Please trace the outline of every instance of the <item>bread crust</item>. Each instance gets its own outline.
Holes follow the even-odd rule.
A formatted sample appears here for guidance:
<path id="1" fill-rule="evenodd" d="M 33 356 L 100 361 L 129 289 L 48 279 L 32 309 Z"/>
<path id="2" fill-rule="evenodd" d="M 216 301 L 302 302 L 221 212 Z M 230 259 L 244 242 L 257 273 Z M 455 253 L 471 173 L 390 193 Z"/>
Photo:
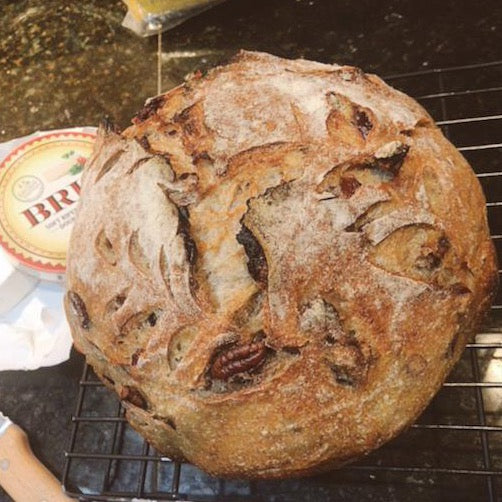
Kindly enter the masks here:
<path id="1" fill-rule="evenodd" d="M 101 379 L 123 399 L 129 423 L 157 449 L 173 458 L 186 460 L 220 477 L 277 478 L 306 475 L 341 466 L 373 450 L 410 425 L 433 397 L 488 310 L 497 285 L 497 264 L 488 229 L 484 196 L 472 169 L 417 102 L 360 69 L 301 60 L 291 61 L 261 53 L 241 52 L 228 64 L 203 75 L 192 75 L 183 85 L 149 101 L 123 134 L 101 126 L 93 155 L 84 172 L 81 199 L 69 249 L 65 306 L 75 342 Z"/>

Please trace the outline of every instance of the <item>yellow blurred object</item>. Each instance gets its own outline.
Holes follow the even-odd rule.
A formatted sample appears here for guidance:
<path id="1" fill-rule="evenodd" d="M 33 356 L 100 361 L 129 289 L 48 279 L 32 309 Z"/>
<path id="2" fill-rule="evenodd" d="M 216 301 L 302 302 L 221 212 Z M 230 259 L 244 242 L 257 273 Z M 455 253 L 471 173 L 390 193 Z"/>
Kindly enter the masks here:
<path id="1" fill-rule="evenodd" d="M 123 25 L 140 35 L 146 36 L 161 32 L 171 28 L 181 23 L 187 19 L 205 10 L 214 5 L 224 0 L 123 0 L 128 7 L 128 11 L 123 21 Z"/>

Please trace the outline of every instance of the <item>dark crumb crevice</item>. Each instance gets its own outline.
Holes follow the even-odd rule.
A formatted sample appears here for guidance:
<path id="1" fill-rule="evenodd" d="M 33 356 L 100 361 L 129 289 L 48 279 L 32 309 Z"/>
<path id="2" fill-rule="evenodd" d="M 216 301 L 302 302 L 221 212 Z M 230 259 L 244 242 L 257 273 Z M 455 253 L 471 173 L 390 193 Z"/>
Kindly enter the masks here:
<path id="1" fill-rule="evenodd" d="M 179 217 L 177 233 L 182 236 L 186 253 L 187 259 L 191 266 L 194 266 L 196 262 L 198 254 L 197 247 L 194 240 L 191 235 L 190 231 L 189 212 L 186 206 L 179 206 L 178 209 Z"/>
<path id="2" fill-rule="evenodd" d="M 357 128 L 363 139 L 366 139 L 370 132 L 373 128 L 373 125 L 368 116 L 363 110 L 358 107 L 354 111 L 354 115 L 353 120 Z"/>
<path id="3" fill-rule="evenodd" d="M 119 395 L 120 399 L 129 403 L 135 406 L 145 410 L 148 408 L 147 401 L 143 394 L 135 387 L 126 385 L 121 388 Z"/>
<path id="4" fill-rule="evenodd" d="M 268 280 L 268 264 L 262 247 L 252 232 L 243 224 L 239 232 L 236 237 L 237 241 L 244 247 L 248 260 L 247 265 L 249 273 L 254 280 L 261 285 L 266 285 Z"/>
<path id="5" fill-rule="evenodd" d="M 149 99 L 145 105 L 137 114 L 132 121 L 136 124 L 140 123 L 146 120 L 156 113 L 157 110 L 162 107 L 165 102 L 165 95 L 162 95 Z"/>

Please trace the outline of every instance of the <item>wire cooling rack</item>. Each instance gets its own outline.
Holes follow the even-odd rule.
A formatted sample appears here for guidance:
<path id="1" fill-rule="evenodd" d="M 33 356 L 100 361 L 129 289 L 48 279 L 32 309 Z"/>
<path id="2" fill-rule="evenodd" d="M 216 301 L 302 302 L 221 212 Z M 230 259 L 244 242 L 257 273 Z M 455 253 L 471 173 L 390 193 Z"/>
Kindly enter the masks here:
<path id="1" fill-rule="evenodd" d="M 124 418 L 124 411 L 116 397 L 101 384 L 88 366 L 84 365 L 63 475 L 63 484 L 68 494 L 82 500 L 111 501 L 144 498 L 160 500 L 223 501 L 310 501 L 314 502 L 371 500 L 378 501 L 502 501 L 502 295 L 499 291 L 487 323 L 466 350 L 444 386 L 417 422 L 406 432 L 357 464 L 320 476 L 298 480 L 246 482 L 221 480 L 209 477 L 189 464 L 180 464 L 160 455 L 132 430 Z M 502 60 L 491 63 L 421 71 L 388 76 L 385 80 L 417 99 L 433 116 L 446 135 L 470 161 L 485 191 L 490 226 L 500 263 L 502 251 Z"/>

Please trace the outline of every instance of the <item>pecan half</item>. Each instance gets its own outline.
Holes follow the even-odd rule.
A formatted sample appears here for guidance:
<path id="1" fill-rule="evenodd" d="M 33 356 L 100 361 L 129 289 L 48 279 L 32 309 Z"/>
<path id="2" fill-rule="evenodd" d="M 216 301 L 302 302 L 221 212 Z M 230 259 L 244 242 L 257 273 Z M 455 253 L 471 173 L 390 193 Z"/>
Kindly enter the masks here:
<path id="1" fill-rule="evenodd" d="M 215 379 L 223 380 L 227 380 L 234 375 L 256 369 L 265 359 L 266 353 L 266 347 L 264 341 L 262 340 L 256 342 L 231 348 L 221 353 L 215 358 L 210 370 L 210 376 Z"/>
<path id="2" fill-rule="evenodd" d="M 449 289 L 453 294 L 457 295 L 461 295 L 470 294 L 471 290 L 464 284 L 460 282 L 456 282 L 449 287 Z"/>
<path id="3" fill-rule="evenodd" d="M 144 349 L 138 349 L 132 354 L 131 359 L 131 364 L 132 366 L 136 366 L 140 357 L 144 351 Z"/>
<path id="4" fill-rule="evenodd" d="M 340 188 L 342 193 L 345 198 L 350 198 L 362 184 L 353 176 L 342 176 L 340 180 Z"/>
<path id="5" fill-rule="evenodd" d="M 135 138 L 136 140 L 141 146 L 145 151 L 149 152 L 151 148 L 151 146 L 149 140 L 147 136 L 143 136 L 139 138 Z"/>
<path id="6" fill-rule="evenodd" d="M 69 301 L 73 312 L 78 319 L 81 327 L 87 330 L 90 326 L 90 319 L 84 302 L 80 296 L 76 293 L 74 291 L 70 291 L 68 294 Z"/>

